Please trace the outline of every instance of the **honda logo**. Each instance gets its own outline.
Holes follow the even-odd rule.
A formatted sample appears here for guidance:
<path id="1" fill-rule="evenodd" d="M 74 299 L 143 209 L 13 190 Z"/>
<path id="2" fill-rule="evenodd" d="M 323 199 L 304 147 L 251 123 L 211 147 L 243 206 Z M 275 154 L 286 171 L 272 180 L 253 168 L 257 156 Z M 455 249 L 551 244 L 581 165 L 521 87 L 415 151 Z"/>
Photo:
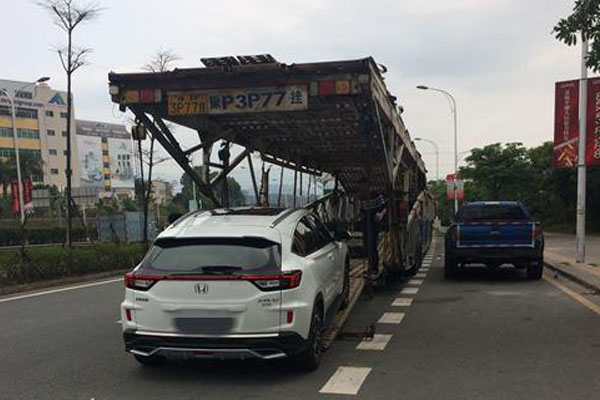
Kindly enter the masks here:
<path id="1" fill-rule="evenodd" d="M 204 283 L 198 283 L 194 285 L 194 291 L 198 294 L 204 294 L 208 293 L 208 288 L 209 290 L 208 284 Z"/>

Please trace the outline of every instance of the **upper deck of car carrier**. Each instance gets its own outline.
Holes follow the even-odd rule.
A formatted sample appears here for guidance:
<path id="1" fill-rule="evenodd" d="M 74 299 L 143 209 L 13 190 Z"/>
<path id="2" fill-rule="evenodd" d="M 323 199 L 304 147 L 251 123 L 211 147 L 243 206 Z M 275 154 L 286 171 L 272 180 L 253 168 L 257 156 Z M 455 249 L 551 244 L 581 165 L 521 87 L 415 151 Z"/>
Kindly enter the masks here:
<path id="1" fill-rule="evenodd" d="M 109 73 L 109 82 L 112 101 L 119 104 L 122 110 L 129 108 L 137 118 L 199 185 L 211 185 L 228 173 L 223 170 L 214 182 L 199 176 L 189 166 L 187 156 L 197 150 L 205 150 L 217 140 L 224 140 L 243 146 L 246 150 L 224 167 L 230 170 L 253 151 L 260 152 L 265 161 L 305 172 L 318 174 L 326 172 L 334 175 L 348 193 L 358 193 L 368 184 L 370 190 L 381 192 L 390 190 L 406 170 L 411 170 L 415 188 L 423 189 L 425 181 L 425 166 L 404 125 L 394 98 L 386 89 L 380 69 L 372 58 L 344 61 L 291 64 L 277 63 L 271 57 L 267 63 L 247 64 L 243 58 L 203 59 L 207 68 L 178 69 L 157 73 Z M 164 120 L 197 130 L 201 143 L 188 149 L 183 149 L 169 130 Z"/>

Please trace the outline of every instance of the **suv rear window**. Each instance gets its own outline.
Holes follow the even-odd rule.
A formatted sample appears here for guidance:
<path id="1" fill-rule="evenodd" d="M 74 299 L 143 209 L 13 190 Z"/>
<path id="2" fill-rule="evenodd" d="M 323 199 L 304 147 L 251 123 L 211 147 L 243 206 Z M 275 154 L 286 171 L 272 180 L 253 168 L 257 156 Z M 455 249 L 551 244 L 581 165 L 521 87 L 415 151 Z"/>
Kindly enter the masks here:
<path id="1" fill-rule="evenodd" d="M 457 216 L 457 222 L 501 221 L 525 221 L 529 219 L 529 215 L 527 213 L 520 205 L 515 205 L 489 204 L 491 205 L 466 205 L 460 210 Z"/>
<path id="2" fill-rule="evenodd" d="M 197 238 L 195 239 L 160 239 L 156 241 L 145 257 L 140 268 L 144 272 L 177 273 L 230 274 L 267 274 L 281 272 L 281 253 L 279 244 L 262 238 Z"/>

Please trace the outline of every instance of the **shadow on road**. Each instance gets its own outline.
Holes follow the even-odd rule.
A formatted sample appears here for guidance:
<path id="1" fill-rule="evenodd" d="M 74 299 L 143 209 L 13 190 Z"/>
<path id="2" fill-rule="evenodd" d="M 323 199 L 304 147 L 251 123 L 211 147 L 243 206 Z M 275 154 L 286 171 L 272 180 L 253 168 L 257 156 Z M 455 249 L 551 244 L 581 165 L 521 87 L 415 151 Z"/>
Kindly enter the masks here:
<path id="1" fill-rule="evenodd" d="M 154 384 L 163 381 L 170 384 L 176 382 L 187 383 L 191 382 L 208 381 L 212 384 L 219 383 L 226 385 L 233 384 L 243 384 L 261 386 L 272 383 L 275 377 L 280 384 L 282 382 L 296 380 L 309 375 L 293 365 L 290 360 L 271 361 L 251 360 L 240 361 L 236 360 L 215 361 L 211 360 L 170 360 L 167 364 L 155 367 L 147 367 L 133 364 L 130 372 L 138 378 L 151 380 Z"/>
<path id="2" fill-rule="evenodd" d="M 451 280 L 457 282 L 473 282 L 493 284 L 497 284 L 509 282 L 521 283 L 522 284 L 532 282 L 526 278 L 526 269 L 518 269 L 507 265 L 496 268 L 488 268 L 482 265 L 470 265 L 459 269 L 456 277 Z"/>

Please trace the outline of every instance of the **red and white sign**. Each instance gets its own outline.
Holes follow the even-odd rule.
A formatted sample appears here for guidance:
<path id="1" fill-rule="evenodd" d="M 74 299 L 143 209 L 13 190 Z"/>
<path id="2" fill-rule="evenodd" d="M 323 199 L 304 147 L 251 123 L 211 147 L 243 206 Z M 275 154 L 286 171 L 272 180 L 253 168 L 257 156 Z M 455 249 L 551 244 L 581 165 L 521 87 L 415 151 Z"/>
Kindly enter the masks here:
<path id="1" fill-rule="evenodd" d="M 448 174 L 446 177 L 446 186 L 447 184 L 446 199 L 449 200 L 454 200 L 456 194 L 457 200 L 464 200 L 464 181 L 457 175 L 455 180 L 455 174 Z M 456 182 L 456 187 L 454 186 Z"/>
<path id="2" fill-rule="evenodd" d="M 34 212 L 33 201 L 33 189 L 32 180 L 30 179 L 25 179 L 24 181 L 23 179 L 24 201 L 24 209 L 26 213 L 31 214 Z"/>
<path id="3" fill-rule="evenodd" d="M 555 119 L 554 142 L 554 165 L 557 167 L 573 167 L 577 165 L 578 153 L 578 131 L 579 127 L 578 118 L 579 90 L 579 80 L 571 80 L 573 81 L 559 82 L 555 83 Z"/>
<path id="4" fill-rule="evenodd" d="M 578 162 L 579 130 L 579 119 L 578 115 L 579 99 L 579 80 L 571 80 L 573 81 L 557 82 L 555 90 L 555 120 L 554 143 L 554 163 L 556 167 L 575 167 Z M 600 77 L 587 80 L 586 154 L 585 161 L 586 166 L 600 166 Z"/>
<path id="5" fill-rule="evenodd" d="M 600 166 L 600 78 L 588 79 L 587 107 L 586 130 L 586 151 L 585 162 L 587 166 Z"/>
<path id="6" fill-rule="evenodd" d="M 11 182 L 11 198 L 12 212 L 14 216 L 18 215 L 20 212 L 19 199 L 18 192 L 19 194 L 19 189 L 18 180 L 16 179 L 12 179 Z"/>

